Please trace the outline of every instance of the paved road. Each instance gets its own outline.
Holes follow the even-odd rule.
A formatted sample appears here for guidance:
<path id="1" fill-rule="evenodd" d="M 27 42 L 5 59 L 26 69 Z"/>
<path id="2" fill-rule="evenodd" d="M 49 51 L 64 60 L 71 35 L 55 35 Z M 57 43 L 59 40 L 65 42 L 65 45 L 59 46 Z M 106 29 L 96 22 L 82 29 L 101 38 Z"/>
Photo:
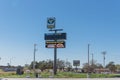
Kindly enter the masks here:
<path id="1" fill-rule="evenodd" d="M 1 80 L 120 80 L 120 78 L 2 78 L 4 79 L 0 79 Z"/>

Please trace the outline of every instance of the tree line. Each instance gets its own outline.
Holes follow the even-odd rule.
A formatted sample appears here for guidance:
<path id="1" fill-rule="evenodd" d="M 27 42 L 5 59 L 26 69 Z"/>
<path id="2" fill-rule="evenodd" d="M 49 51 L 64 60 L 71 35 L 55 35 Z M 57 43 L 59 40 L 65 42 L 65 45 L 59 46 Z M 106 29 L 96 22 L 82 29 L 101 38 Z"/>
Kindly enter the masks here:
<path id="1" fill-rule="evenodd" d="M 53 60 L 49 60 L 51 59 L 47 60 L 45 62 L 45 60 L 37 62 L 36 60 L 35 65 L 36 70 L 37 69 L 41 69 L 42 71 L 46 69 L 53 69 Z M 63 60 L 57 59 L 57 69 L 63 70 L 61 69 L 68 68 L 69 69 L 70 68 L 71 70 L 72 66 L 71 64 L 68 60 L 67 62 Z M 32 61 L 29 67 L 29 69 L 33 69 L 33 63 Z"/>
<path id="2" fill-rule="evenodd" d="M 102 65 L 102 64 L 96 62 L 98 61 L 93 60 L 94 61 L 90 61 L 89 66 L 89 70 L 90 72 L 94 72 L 94 69 L 97 69 L 106 68 L 110 70 L 110 72 L 116 72 L 114 71 L 119 70 L 120 72 L 120 65 L 118 64 L 116 64 L 112 61 L 108 63 L 104 68 Z M 53 69 L 53 60 L 48 59 L 50 60 L 45 60 L 37 62 L 36 60 L 35 64 L 35 68 L 37 69 L 41 69 L 42 71 L 46 69 Z M 57 69 L 62 70 L 72 71 L 73 69 L 72 63 L 71 62 L 58 59 L 57 60 Z M 88 72 L 88 63 L 84 63 L 82 68 L 82 72 Z M 29 69 L 33 69 L 33 62 L 31 62 L 30 66 L 29 64 Z"/>

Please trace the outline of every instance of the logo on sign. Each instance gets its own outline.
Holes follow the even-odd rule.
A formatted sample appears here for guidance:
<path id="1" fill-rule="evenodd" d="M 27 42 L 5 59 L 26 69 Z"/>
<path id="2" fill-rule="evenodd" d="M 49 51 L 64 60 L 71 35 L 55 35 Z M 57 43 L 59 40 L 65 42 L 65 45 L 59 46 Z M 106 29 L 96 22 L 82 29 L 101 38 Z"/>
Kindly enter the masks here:
<path id="1" fill-rule="evenodd" d="M 50 17 L 52 18 L 48 18 L 47 21 L 47 27 L 48 29 L 52 29 L 55 28 L 55 17 Z"/>

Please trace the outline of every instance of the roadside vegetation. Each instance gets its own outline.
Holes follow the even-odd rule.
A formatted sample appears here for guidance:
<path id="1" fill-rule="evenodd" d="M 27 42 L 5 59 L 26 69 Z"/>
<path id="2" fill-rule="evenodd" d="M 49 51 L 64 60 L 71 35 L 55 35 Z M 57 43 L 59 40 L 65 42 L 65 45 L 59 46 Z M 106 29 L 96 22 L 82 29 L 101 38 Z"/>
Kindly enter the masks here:
<path id="1" fill-rule="evenodd" d="M 42 61 L 36 62 L 36 66 L 35 67 L 36 71 L 34 73 L 33 67 L 33 63 L 32 61 L 30 65 L 26 64 L 25 65 L 25 66 L 20 67 L 19 65 L 19 68 L 21 68 L 20 73 L 17 73 L 17 71 L 4 71 L 4 69 L 0 69 L 0 77 L 3 78 L 23 78 L 28 77 L 29 79 L 29 77 L 33 78 L 36 77 L 47 78 L 51 77 L 60 78 L 87 78 L 88 67 L 88 63 L 84 63 L 82 68 L 74 68 L 70 62 L 69 61 L 59 60 L 58 58 L 57 62 L 57 66 L 58 70 L 56 75 L 53 75 L 53 70 L 52 72 L 53 66 L 53 61 L 51 60 Z M 90 73 L 89 77 L 92 78 L 109 78 L 120 77 L 120 66 L 119 64 L 115 65 L 114 62 L 110 62 L 105 66 L 107 67 L 103 67 L 102 64 L 98 63 L 95 62 L 97 61 L 92 61 L 91 63 L 90 61 L 89 70 Z M 9 65 L 10 66 L 6 67 L 10 69 L 11 67 L 13 70 L 13 67 Z M 104 69 L 108 71 L 109 72 L 103 71 L 101 70 L 105 70 Z"/>
<path id="2" fill-rule="evenodd" d="M 30 74 L 26 73 L 25 73 L 21 75 L 16 74 L 16 72 L 0 72 L 0 77 L 3 78 L 24 78 L 29 77 L 27 78 L 31 77 L 29 78 L 35 78 L 36 77 L 33 72 L 29 73 Z M 87 73 L 81 73 L 67 72 L 58 72 L 57 75 L 53 76 L 56 78 L 87 78 Z M 90 78 L 111 78 L 120 77 L 120 74 L 90 74 Z M 43 71 L 45 72 L 40 72 L 42 73 L 38 74 L 40 78 L 50 78 L 48 77 L 52 76 L 54 75 L 50 75 L 52 74 L 47 71 Z"/>

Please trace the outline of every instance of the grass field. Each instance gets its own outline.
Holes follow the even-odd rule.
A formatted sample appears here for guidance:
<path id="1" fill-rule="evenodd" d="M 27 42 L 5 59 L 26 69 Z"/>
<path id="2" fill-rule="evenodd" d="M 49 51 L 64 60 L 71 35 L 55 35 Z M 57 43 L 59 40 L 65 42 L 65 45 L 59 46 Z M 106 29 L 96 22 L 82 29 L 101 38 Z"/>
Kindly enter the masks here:
<path id="1" fill-rule="evenodd" d="M 86 78 L 87 76 L 87 74 L 85 73 L 80 73 L 66 72 L 58 72 L 57 75 L 54 76 L 56 78 Z M 28 77 L 28 76 L 33 78 L 34 77 L 36 76 L 32 73 L 28 73 L 30 74 L 25 73 L 22 75 L 17 75 L 16 72 L 4 72 L 0 71 L 0 77 L 3 78 L 23 78 Z M 120 74 L 90 74 L 90 78 L 109 78 L 120 77 Z M 49 72 L 43 72 L 39 75 L 44 78 L 48 78 L 48 77 L 52 76 Z"/>

